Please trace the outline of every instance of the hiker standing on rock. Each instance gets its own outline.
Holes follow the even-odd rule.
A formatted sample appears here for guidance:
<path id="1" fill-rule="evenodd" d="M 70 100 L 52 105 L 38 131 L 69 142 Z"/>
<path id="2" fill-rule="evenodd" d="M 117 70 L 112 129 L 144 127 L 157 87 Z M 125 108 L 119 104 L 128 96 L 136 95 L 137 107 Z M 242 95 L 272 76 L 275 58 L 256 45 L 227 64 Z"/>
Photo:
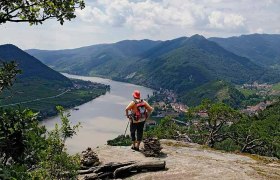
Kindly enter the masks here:
<path id="1" fill-rule="evenodd" d="M 140 91 L 136 90 L 132 93 L 134 100 L 130 102 L 130 103 L 126 108 L 126 115 L 128 119 L 129 117 L 130 123 L 130 130 L 132 142 L 132 147 L 130 147 L 134 150 L 139 151 L 139 147 L 142 140 L 143 134 L 144 125 L 146 120 L 153 109 L 146 101 L 140 98 Z M 137 136 L 135 137 L 135 136 L 137 132 Z"/>

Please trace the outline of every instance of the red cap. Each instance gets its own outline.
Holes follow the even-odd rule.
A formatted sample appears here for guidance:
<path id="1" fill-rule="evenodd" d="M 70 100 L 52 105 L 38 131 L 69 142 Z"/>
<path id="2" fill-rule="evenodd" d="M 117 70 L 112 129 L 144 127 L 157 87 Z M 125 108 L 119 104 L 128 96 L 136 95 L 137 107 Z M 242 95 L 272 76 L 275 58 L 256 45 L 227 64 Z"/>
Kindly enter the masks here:
<path id="1" fill-rule="evenodd" d="M 135 90 L 132 95 L 133 95 L 134 98 L 139 99 L 140 99 L 140 91 L 139 90 Z"/>

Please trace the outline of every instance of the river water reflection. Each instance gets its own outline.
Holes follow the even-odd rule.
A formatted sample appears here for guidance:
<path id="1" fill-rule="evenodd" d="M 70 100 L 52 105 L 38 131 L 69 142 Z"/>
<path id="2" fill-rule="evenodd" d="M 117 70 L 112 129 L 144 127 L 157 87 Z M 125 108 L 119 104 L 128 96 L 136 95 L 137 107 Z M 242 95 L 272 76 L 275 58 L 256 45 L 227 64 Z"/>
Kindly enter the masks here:
<path id="1" fill-rule="evenodd" d="M 126 127 L 127 121 L 125 115 L 124 110 L 126 106 L 132 99 L 132 92 L 136 89 L 140 90 L 142 98 L 147 98 L 147 94 L 152 95 L 153 90 L 145 87 L 132 84 L 114 81 L 108 79 L 93 77 L 78 76 L 74 75 L 64 74 L 66 76 L 70 78 L 80 79 L 85 80 L 106 84 L 111 86 L 111 90 L 104 95 L 97 98 L 89 102 L 84 104 L 77 107 L 80 110 L 70 110 L 71 117 L 68 119 L 74 124 L 81 122 L 82 127 L 79 130 L 78 134 L 71 139 L 67 140 L 67 147 L 69 152 L 72 153 L 80 152 L 88 147 L 94 147 L 106 144 L 107 140 L 114 138 L 119 135 L 124 133 Z M 43 124 L 49 129 L 54 127 L 55 123 L 59 123 L 60 121 L 59 117 L 53 117 L 43 121 Z"/>

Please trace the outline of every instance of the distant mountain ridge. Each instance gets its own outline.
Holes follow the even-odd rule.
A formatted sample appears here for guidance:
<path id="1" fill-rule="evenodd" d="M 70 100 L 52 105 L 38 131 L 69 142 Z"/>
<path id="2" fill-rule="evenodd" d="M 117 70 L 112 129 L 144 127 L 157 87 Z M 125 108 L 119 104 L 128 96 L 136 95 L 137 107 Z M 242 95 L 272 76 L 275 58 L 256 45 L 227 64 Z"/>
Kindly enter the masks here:
<path id="1" fill-rule="evenodd" d="M 234 53 L 225 49 L 217 43 L 200 35 L 194 35 L 190 37 L 182 37 L 166 41 L 152 41 L 148 40 L 132 41 L 122 41 L 117 43 L 104 45 L 98 45 L 71 50 L 51 51 L 27 50 L 30 53 L 48 65 L 59 71 L 83 75 L 108 77 L 117 80 L 125 81 L 143 85 L 156 89 L 161 88 L 172 89 L 182 97 L 196 88 L 206 83 L 218 80 L 224 80 L 230 83 L 241 84 L 247 82 L 259 81 L 260 82 L 275 82 L 280 81 L 280 75 L 266 68 L 256 64 L 246 57 L 237 55 Z M 144 44 L 146 48 L 139 48 L 143 46 Z"/>
<path id="2" fill-rule="evenodd" d="M 134 59 L 144 52 L 158 44 L 161 41 L 141 40 L 126 40 L 111 44 L 103 44 L 84 47 L 74 49 L 60 50 L 54 51 L 36 50 L 34 49 L 25 51 L 34 56 L 40 60 L 44 63 L 50 66 L 59 71 L 68 72 L 78 74 L 88 75 L 94 66 L 97 69 L 103 66 L 111 67 L 110 71 L 123 69 L 122 65 L 125 63 L 128 64 L 132 63 L 131 59 Z M 116 61 L 122 61 L 123 64 L 116 63 Z"/>
<path id="3" fill-rule="evenodd" d="M 252 34 L 248 35 L 243 35 L 236 37 L 222 38 L 218 38 L 214 37 L 208 39 L 217 43 L 224 48 L 240 56 L 246 57 L 253 61 L 255 63 L 261 66 L 266 67 L 272 67 L 279 70 L 280 68 L 280 35 L 278 34 Z"/>

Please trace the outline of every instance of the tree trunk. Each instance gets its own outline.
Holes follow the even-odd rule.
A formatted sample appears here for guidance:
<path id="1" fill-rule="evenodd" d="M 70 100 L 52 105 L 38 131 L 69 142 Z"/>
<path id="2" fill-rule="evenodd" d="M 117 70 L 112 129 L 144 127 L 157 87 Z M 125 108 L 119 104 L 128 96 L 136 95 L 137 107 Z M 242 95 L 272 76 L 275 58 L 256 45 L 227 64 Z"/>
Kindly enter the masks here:
<path id="1" fill-rule="evenodd" d="M 137 163 L 130 165 L 122 167 L 119 168 L 115 170 L 113 174 L 114 176 L 114 178 L 121 178 L 126 177 L 136 172 L 147 171 L 155 171 L 164 170 L 165 168 L 166 162 L 164 161 L 154 161 L 152 162 L 145 162 Z"/>

